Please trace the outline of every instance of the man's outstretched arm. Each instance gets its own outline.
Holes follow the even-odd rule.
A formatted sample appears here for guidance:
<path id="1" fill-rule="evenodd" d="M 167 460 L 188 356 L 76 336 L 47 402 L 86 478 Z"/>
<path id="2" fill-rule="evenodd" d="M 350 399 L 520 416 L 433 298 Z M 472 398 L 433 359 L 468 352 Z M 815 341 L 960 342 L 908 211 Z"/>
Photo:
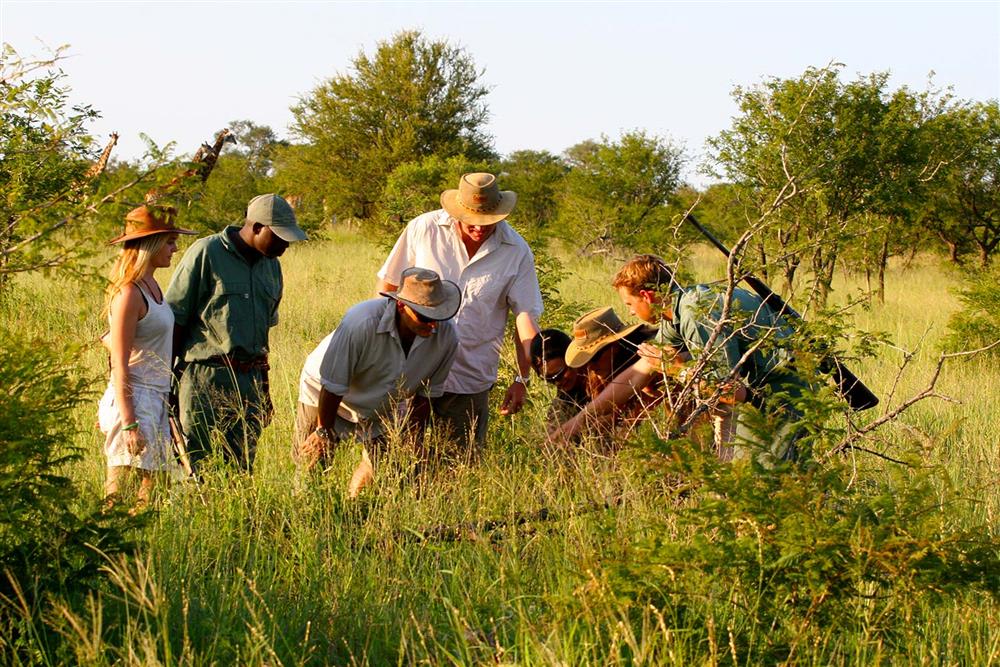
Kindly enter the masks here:
<path id="1" fill-rule="evenodd" d="M 576 415 L 560 426 L 551 436 L 554 441 L 569 441 L 577 435 L 589 419 L 604 417 L 610 414 L 636 396 L 651 382 L 657 372 L 645 359 L 641 359 L 616 376 L 595 399 Z"/>

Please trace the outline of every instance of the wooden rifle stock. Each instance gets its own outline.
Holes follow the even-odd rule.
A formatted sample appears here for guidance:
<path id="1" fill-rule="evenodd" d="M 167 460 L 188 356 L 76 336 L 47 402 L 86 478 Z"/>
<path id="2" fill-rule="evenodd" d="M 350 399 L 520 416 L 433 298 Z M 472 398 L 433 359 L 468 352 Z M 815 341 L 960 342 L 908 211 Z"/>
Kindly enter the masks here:
<path id="1" fill-rule="evenodd" d="M 833 376 L 836 382 L 840 393 L 854 411 L 858 411 L 875 407 L 879 402 L 878 397 L 851 371 L 832 354 L 821 359 L 820 370 Z M 751 275 L 745 275 L 741 277 L 773 311 L 802 320 L 801 315 L 796 311 L 762 281 Z M 696 227 L 702 235 L 728 258 L 731 254 L 730 250 L 696 219 L 692 214 L 688 213 L 685 218 Z"/>

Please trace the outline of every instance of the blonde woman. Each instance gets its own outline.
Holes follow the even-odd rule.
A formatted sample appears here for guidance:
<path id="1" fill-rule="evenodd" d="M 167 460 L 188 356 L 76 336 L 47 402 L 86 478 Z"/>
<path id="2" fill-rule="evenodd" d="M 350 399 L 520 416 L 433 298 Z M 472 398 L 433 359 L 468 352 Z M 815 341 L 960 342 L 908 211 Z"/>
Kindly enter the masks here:
<path id="1" fill-rule="evenodd" d="M 106 498 L 113 503 L 121 485 L 131 468 L 137 470 L 140 481 L 137 508 L 149 503 L 155 473 L 173 469 L 168 413 L 174 317 L 154 276 L 156 269 L 168 267 L 177 248 L 177 235 L 195 233 L 174 227 L 175 209 L 167 207 L 141 206 L 126 215 L 125 233 L 109 243 L 123 245 L 111 272 L 107 293 L 106 308 L 110 329 L 104 340 L 111 357 L 111 378 L 107 389 L 99 404 L 99 424 L 106 437 L 104 448 L 108 466 L 105 487 Z"/>

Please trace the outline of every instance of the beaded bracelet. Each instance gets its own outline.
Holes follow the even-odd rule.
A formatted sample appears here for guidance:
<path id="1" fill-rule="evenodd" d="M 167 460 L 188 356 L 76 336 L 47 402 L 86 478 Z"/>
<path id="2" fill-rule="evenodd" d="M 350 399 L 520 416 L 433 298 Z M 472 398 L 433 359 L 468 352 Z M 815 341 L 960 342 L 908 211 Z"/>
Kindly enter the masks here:
<path id="1" fill-rule="evenodd" d="M 130 424 L 122 427 L 121 430 L 122 432 L 134 430 L 138 428 L 139 427 L 139 423 L 138 422 L 134 422 Z"/>

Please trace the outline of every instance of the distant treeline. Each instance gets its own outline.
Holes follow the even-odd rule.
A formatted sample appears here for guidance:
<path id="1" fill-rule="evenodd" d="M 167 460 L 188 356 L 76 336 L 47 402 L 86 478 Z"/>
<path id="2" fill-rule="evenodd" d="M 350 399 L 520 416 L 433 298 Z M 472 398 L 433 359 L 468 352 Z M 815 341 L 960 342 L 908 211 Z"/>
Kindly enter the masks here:
<path id="1" fill-rule="evenodd" d="M 785 290 L 808 284 L 810 303 L 824 304 L 836 268 L 866 274 L 872 289 L 881 294 L 888 259 L 930 249 L 945 253 L 955 262 L 988 263 L 1000 242 L 1000 109 L 996 100 L 976 102 L 956 98 L 948 88 L 890 89 L 888 72 L 871 73 L 845 83 L 840 63 L 806 71 L 797 78 L 768 78 L 732 91 L 739 110 L 730 128 L 709 139 L 700 171 L 719 183 L 700 190 L 682 181 L 682 169 L 691 158 L 679 144 L 640 129 L 580 142 L 559 155 L 528 149 L 499 156 L 485 130 L 489 114 L 483 73 L 464 49 L 409 31 L 378 44 L 373 53 L 359 52 L 349 67 L 305 94 L 293 108 L 292 141 L 279 140 L 273 129 L 242 119 L 229 125 L 239 141 L 225 150 L 210 181 L 185 199 L 185 224 L 208 230 L 238 218 L 246 201 L 259 192 L 277 191 L 293 202 L 305 227 L 317 230 L 332 224 L 358 224 L 388 241 L 410 217 L 438 206 L 437 197 L 466 171 L 485 170 L 502 174 L 502 187 L 517 191 L 520 203 L 510 219 L 529 240 L 568 239 L 585 251 L 615 247 L 668 254 L 692 240 L 692 232 L 681 225 L 684 210 L 692 210 L 731 244 L 747 233 L 741 247 L 746 265 Z M 99 194 L 112 192 L 140 176 L 150 162 L 163 161 L 164 154 L 151 143 L 149 158 L 137 163 L 112 162 L 98 186 Z M 70 163 L 95 158 L 93 141 L 51 143 Z M 134 193 L 97 208 L 99 220 L 111 225 L 136 201 Z M 169 161 L 150 178 L 165 181 L 183 167 Z M 50 98 L 46 105 L 64 113 L 65 100 Z M 14 245 L 24 236 L 0 238 L 0 248 Z M 0 155 L 0 170 L 10 161 Z"/>

